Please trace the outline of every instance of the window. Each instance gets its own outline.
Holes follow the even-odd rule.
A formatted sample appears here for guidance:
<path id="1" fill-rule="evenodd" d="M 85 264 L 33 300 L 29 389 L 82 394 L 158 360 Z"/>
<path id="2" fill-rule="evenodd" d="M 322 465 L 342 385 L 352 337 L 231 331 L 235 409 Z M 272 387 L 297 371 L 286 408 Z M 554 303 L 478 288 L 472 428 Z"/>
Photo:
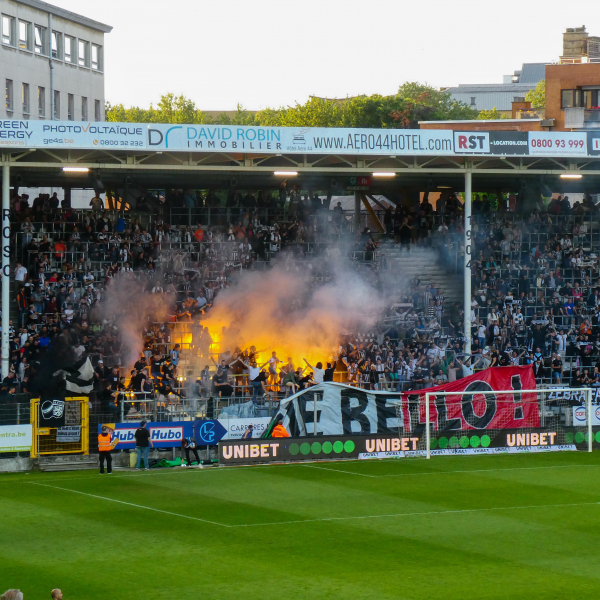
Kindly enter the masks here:
<path id="1" fill-rule="evenodd" d="M 101 109 L 100 100 L 95 100 L 95 121 L 101 121 Z"/>
<path id="2" fill-rule="evenodd" d="M 13 17 L 2 15 L 2 43 L 5 44 L 14 45 L 14 24 L 15 20 Z"/>
<path id="3" fill-rule="evenodd" d="M 78 46 L 78 62 L 79 66 L 89 67 L 89 42 L 84 41 L 79 39 Z"/>
<path id="4" fill-rule="evenodd" d="M 581 90 L 573 89 L 568 90 L 561 90 L 561 109 L 581 106 Z"/>
<path id="5" fill-rule="evenodd" d="M 101 57 L 101 47 L 96 45 L 92 44 L 91 51 L 91 66 L 93 70 L 102 70 Z"/>
<path id="6" fill-rule="evenodd" d="M 82 115 L 82 121 L 87 121 L 88 119 L 88 101 L 87 97 L 82 97 L 81 111 Z"/>
<path id="7" fill-rule="evenodd" d="M 68 120 L 73 122 L 74 118 L 74 95 L 72 94 L 68 94 Z"/>
<path id="8" fill-rule="evenodd" d="M 470 104 L 471 106 L 475 106 L 476 104 L 476 97 L 471 97 L 470 100 Z"/>
<path id="9" fill-rule="evenodd" d="M 60 33 L 52 30 L 52 58 L 61 59 L 61 45 L 62 37 Z"/>
<path id="10" fill-rule="evenodd" d="M 38 87 L 38 114 L 39 118 L 44 118 L 45 116 L 45 88 L 43 87 Z"/>
<path id="11" fill-rule="evenodd" d="M 73 58 L 74 38 L 65 35 L 64 40 L 64 58 L 65 62 L 74 62 Z"/>
<path id="12" fill-rule="evenodd" d="M 600 92 L 597 88 L 592 90 L 585 90 L 583 93 L 583 104 L 585 108 L 590 109 L 591 107 L 595 107 L 599 106 L 600 100 Z"/>
<path id="13" fill-rule="evenodd" d="M 25 50 L 31 50 L 30 31 L 31 33 L 31 24 L 23 21 L 19 21 L 19 48 Z"/>
<path id="14" fill-rule="evenodd" d="M 34 31 L 34 49 L 35 53 L 40 54 L 45 54 L 46 30 L 46 28 L 36 25 Z"/>
<path id="15" fill-rule="evenodd" d="M 6 111 L 13 111 L 13 81 L 9 79 L 6 79 L 5 93 L 6 105 Z"/>
<path id="16" fill-rule="evenodd" d="M 56 90 L 54 92 L 54 120 L 60 120 L 60 92 Z"/>
<path id="17" fill-rule="evenodd" d="M 29 84 L 23 82 L 22 87 L 22 111 L 24 115 L 29 115 L 30 111 L 30 97 Z"/>

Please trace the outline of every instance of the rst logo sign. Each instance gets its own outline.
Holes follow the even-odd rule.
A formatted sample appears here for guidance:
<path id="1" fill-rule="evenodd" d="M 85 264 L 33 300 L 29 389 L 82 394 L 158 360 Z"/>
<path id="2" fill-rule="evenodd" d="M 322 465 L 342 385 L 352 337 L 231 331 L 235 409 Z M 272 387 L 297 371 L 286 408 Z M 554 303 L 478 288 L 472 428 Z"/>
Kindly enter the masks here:
<path id="1" fill-rule="evenodd" d="M 490 152 L 489 133 L 485 132 L 454 132 L 454 150 L 456 154 L 489 154 Z"/>

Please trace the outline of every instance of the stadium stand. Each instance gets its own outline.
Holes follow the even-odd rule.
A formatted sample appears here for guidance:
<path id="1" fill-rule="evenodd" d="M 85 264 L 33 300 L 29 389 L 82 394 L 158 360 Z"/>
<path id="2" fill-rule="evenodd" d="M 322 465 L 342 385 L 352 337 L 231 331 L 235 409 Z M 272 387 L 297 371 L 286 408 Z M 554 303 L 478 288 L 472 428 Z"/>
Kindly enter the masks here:
<path id="1" fill-rule="evenodd" d="M 371 330 L 349 332 L 340 339 L 333 378 L 368 389 L 409 390 L 433 386 L 489 366 L 532 364 L 539 384 L 553 383 L 600 386 L 600 355 L 598 332 L 600 309 L 600 279 L 597 272 L 600 231 L 595 221 L 598 209 L 589 198 L 573 206 L 565 197 L 553 200 L 544 212 L 524 214 L 493 206 L 484 195 L 473 202 L 474 259 L 472 265 L 471 356 L 465 356 L 460 277 L 463 248 L 462 205 L 454 194 L 434 210 L 426 196 L 418 208 L 389 207 L 380 217 L 387 231 L 382 235 L 351 231 L 352 218 L 337 206 L 333 210 L 319 196 L 302 198 L 295 189 L 288 200 L 232 190 L 221 207 L 213 191 L 203 198 L 188 190 L 173 191 L 159 214 L 104 211 L 101 199 L 93 198 L 89 212 L 60 207 L 58 197 L 38 196 L 29 207 L 28 197 L 15 195 L 11 203 L 17 262 L 13 272 L 16 303 L 11 324 L 11 373 L 2 383 L 1 395 L 39 394 L 54 371 L 89 357 L 94 369 L 94 400 L 102 413 L 138 417 L 145 400 L 153 399 L 163 406 L 216 396 L 228 400 L 215 408 L 255 398 L 247 369 L 237 358 L 251 365 L 255 350 L 236 348 L 227 356 L 199 327 L 194 351 L 211 367 L 195 374 L 187 369 L 190 347 L 180 334 L 206 319 L 222 290 L 232 285 L 241 271 L 268 269 L 275 259 L 300 272 L 310 269 L 312 285 L 321 285 L 331 278 L 325 258 L 339 257 L 377 288 L 403 274 L 394 299 Z M 160 319 L 150 310 L 142 334 L 144 351 L 131 372 L 124 373 L 124 332 L 101 310 L 107 291 L 117 280 L 134 282 L 150 296 L 159 297 L 168 310 Z M 274 376 L 265 376 L 264 389 L 274 400 L 313 383 L 313 374 L 284 363 Z M 230 368 L 215 369 L 223 358 Z M 406 277 L 409 262 L 414 264 L 411 278 Z"/>

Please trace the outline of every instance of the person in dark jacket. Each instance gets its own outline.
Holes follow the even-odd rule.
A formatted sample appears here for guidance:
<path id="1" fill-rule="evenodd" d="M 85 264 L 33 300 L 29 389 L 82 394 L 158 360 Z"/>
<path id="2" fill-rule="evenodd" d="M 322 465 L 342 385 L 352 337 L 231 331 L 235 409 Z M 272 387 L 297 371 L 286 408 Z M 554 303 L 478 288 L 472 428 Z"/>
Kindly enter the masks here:
<path id="1" fill-rule="evenodd" d="M 187 462 L 187 466 L 191 466 L 190 451 L 194 454 L 197 463 L 200 465 L 200 460 L 197 449 L 195 439 L 188 437 L 182 439 L 181 445 L 182 455 L 182 461 L 183 459 L 183 453 L 185 450 L 185 455 Z M 181 466 L 185 466 L 185 462 L 183 462 Z"/>

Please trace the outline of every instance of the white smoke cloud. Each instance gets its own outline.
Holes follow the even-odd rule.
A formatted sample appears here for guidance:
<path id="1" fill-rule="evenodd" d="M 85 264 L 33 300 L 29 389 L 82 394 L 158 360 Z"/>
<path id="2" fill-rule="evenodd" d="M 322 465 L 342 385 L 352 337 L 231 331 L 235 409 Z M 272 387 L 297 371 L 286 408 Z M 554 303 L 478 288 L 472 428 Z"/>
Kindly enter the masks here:
<path id="1" fill-rule="evenodd" d="M 356 273 L 338 263 L 333 264 L 331 281 L 320 282 L 323 271 L 328 271 L 332 264 L 323 269 L 324 263 L 318 258 L 312 267 L 304 262 L 301 270 L 296 269 L 295 264 L 280 262 L 266 272 L 250 271 L 242 273 L 235 285 L 221 292 L 203 325 L 207 326 L 212 336 L 220 337 L 222 327 L 226 327 L 226 332 L 220 341 L 221 349 L 238 347 L 242 350 L 253 345 L 259 350 L 270 350 L 259 357 L 264 362 L 272 350 L 277 350 L 279 358 L 284 360 L 290 355 L 297 366 L 302 364 L 302 358 L 307 358 L 312 365 L 318 361 L 325 362 L 336 351 L 340 336 L 344 332 L 374 326 L 387 301 L 381 293 Z"/>

